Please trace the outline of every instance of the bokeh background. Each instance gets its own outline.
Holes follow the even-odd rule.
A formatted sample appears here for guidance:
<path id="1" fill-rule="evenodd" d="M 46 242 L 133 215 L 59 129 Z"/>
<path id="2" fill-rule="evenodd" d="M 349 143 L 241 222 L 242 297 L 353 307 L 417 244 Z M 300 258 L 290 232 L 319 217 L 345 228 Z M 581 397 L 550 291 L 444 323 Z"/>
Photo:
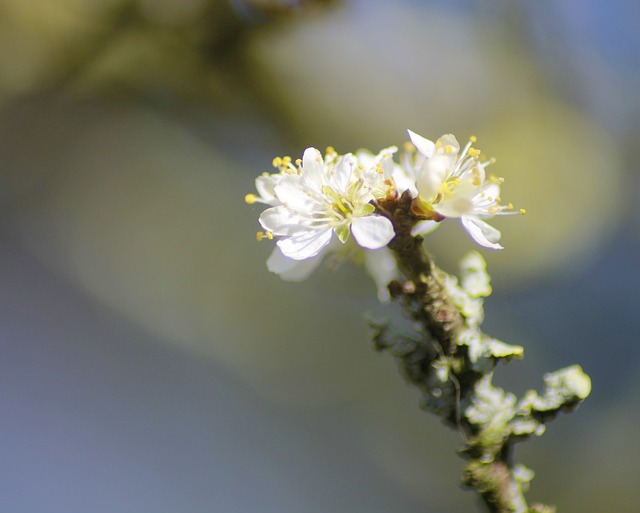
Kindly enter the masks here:
<path id="1" fill-rule="evenodd" d="M 520 393 L 540 386 L 542 373 L 579 362 L 593 378 L 593 394 L 578 411 L 553 423 L 544 437 L 518 447 L 517 458 L 537 472 L 529 497 L 556 503 L 562 512 L 634 511 L 639 507 L 640 343 L 640 215 L 636 206 L 640 188 L 640 4 L 634 1 L 382 0 L 289 1 L 279 0 L 0 0 L 0 511 L 17 513 L 334 512 L 454 513 L 479 510 L 472 494 L 459 490 L 458 436 L 418 409 L 418 394 L 400 379 L 392 359 L 374 353 L 363 314 L 367 311 L 399 319 L 395 306 L 377 305 L 374 286 L 362 270 L 346 264 L 334 272 L 322 269 L 304 284 L 285 283 L 264 268 L 271 243 L 255 241 L 259 209 L 241 200 L 275 155 L 299 156 L 305 147 L 333 145 L 341 152 L 403 143 L 407 127 L 432 139 L 451 131 L 462 140 L 475 133 L 483 150 L 498 159 L 493 171 L 506 178 L 503 197 L 529 212 L 525 217 L 497 219 L 506 250 L 486 252 L 495 292 L 487 303 L 486 332 L 525 347 L 526 360 L 498 370 L 497 381 Z M 474 244 L 455 222 L 429 236 L 428 247 L 447 271 Z"/>

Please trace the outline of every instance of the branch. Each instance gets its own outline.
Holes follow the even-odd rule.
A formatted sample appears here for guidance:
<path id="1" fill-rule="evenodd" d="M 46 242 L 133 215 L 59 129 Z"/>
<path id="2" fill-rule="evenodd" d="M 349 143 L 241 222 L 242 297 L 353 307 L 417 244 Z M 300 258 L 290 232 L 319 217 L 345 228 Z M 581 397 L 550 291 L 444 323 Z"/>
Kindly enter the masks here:
<path id="1" fill-rule="evenodd" d="M 513 444 L 543 433 L 547 423 L 562 411 L 572 411 L 590 392 L 590 380 L 577 365 L 546 375 L 544 379 L 546 387 L 541 396 L 530 390 L 519 402 L 516 396 L 492 384 L 493 371 L 497 362 L 523 358 L 523 348 L 503 343 L 483 333 L 479 327 L 483 319 L 483 298 L 490 295 L 491 289 L 483 258 L 475 251 L 462 261 L 460 281 L 440 270 L 424 248 L 421 237 L 412 235 L 411 231 L 418 220 L 411 212 L 412 197 L 407 192 L 399 197 L 390 197 L 379 205 L 380 212 L 392 219 L 397 234 L 389 245 L 406 280 L 389 283 L 391 296 L 400 303 L 416 328 L 413 336 L 398 335 L 386 322 L 373 321 L 375 348 L 393 354 L 405 378 L 422 391 L 422 407 L 441 417 L 446 424 L 460 432 L 465 442 L 460 454 L 468 461 L 463 474 L 463 484 L 478 493 L 490 513 L 552 513 L 554 507 L 538 504 L 529 506 L 524 496 L 534 473 L 528 469 L 512 462 Z"/>

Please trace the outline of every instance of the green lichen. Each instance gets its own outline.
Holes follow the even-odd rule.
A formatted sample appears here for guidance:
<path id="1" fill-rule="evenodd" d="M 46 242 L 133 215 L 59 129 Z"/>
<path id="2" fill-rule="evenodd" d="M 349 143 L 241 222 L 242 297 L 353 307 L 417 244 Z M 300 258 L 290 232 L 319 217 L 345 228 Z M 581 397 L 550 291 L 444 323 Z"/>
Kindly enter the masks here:
<path id="1" fill-rule="evenodd" d="M 577 365 L 544 375 L 544 392 L 528 391 L 520 401 L 514 394 L 492 384 L 492 377 L 497 363 L 523 359 L 523 347 L 502 342 L 482 332 L 480 326 L 484 318 L 483 301 L 491 292 L 490 280 L 483 257 L 474 250 L 462 260 L 459 280 L 438 269 L 420 245 L 407 239 L 397 251 L 399 264 L 408 276 L 415 276 L 417 280 L 394 286 L 396 300 L 401 301 L 409 318 L 413 319 L 416 332 L 410 337 L 395 333 L 388 323 L 374 325 L 376 348 L 391 352 L 396 358 L 407 379 L 423 391 L 422 407 L 444 419 L 445 423 L 463 433 L 464 444 L 459 453 L 468 460 L 463 476 L 463 483 L 478 492 L 491 513 L 551 513 L 556 510 L 551 506 L 537 504 L 528 506 L 524 496 L 534 475 L 533 471 L 512 461 L 513 444 L 544 433 L 547 424 L 561 412 L 571 411 L 590 394 L 591 386 L 590 378 Z"/>

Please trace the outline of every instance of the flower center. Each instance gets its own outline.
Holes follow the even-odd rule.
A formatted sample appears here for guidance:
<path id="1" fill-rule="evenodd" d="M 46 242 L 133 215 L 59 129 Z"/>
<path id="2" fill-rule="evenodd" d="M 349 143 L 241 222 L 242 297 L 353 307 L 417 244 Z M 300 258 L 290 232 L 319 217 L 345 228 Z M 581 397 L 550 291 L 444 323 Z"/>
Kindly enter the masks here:
<path id="1" fill-rule="evenodd" d="M 329 209 L 331 212 L 342 220 L 348 218 L 354 210 L 354 205 L 352 200 L 344 195 L 338 193 L 329 186 L 324 186 L 322 191 L 325 197 L 329 199 L 328 204 Z"/>

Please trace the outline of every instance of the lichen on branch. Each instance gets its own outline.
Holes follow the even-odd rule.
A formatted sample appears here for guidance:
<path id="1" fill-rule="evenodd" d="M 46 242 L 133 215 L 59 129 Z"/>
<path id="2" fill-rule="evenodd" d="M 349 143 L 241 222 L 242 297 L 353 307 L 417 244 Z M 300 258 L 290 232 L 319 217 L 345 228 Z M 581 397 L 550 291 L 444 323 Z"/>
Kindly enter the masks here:
<path id="1" fill-rule="evenodd" d="M 399 334 L 385 321 L 371 321 L 375 348 L 393 355 L 407 380 L 421 390 L 423 408 L 441 417 L 447 425 L 460 431 L 463 437 L 463 446 L 460 453 L 468 461 L 463 474 L 463 485 L 477 491 L 491 513 L 514 513 L 552 512 L 552 507 L 539 504 L 528 506 L 524 496 L 534 472 L 513 462 L 513 444 L 544 432 L 547 423 L 563 411 L 571 411 L 590 394 L 590 378 L 577 365 L 545 375 L 542 395 L 530 390 L 521 400 L 491 382 L 496 364 L 524 358 L 524 351 L 522 347 L 501 342 L 482 332 L 480 326 L 483 320 L 483 301 L 491 292 L 490 281 L 483 258 L 476 252 L 471 252 L 461 261 L 460 280 L 440 270 L 425 249 L 421 237 L 412 235 L 412 229 L 417 221 L 411 211 L 411 198 L 406 194 L 380 203 L 380 209 L 394 221 L 396 236 L 389 244 L 405 277 L 389 284 L 391 296 L 400 303 L 413 328 L 412 334 Z"/>

